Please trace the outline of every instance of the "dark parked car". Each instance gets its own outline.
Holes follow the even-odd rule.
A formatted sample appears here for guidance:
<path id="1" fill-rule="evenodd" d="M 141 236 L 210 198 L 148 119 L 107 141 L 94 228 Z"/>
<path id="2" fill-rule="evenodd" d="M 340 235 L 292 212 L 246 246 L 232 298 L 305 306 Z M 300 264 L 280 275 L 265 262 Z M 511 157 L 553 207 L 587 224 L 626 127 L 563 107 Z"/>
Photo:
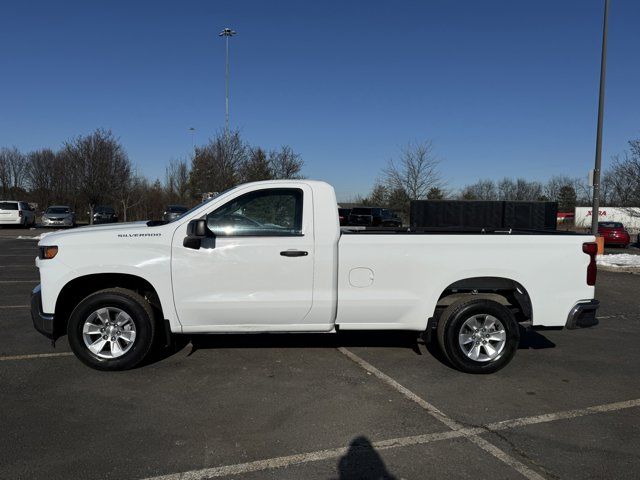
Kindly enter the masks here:
<path id="1" fill-rule="evenodd" d="M 107 206 L 99 206 L 95 208 L 93 216 L 93 223 L 95 224 L 114 223 L 118 221 L 118 218 L 113 207 Z"/>
<path id="2" fill-rule="evenodd" d="M 614 245 L 623 247 L 627 247 L 630 242 L 630 235 L 621 222 L 598 222 L 598 232 L 604 239 L 605 245 Z"/>
<path id="3" fill-rule="evenodd" d="M 352 209 L 349 216 L 348 225 L 355 226 L 369 226 L 398 227 L 402 226 L 402 221 L 391 210 L 378 207 L 358 207 Z"/>
<path id="4" fill-rule="evenodd" d="M 339 215 L 339 225 L 344 226 L 348 225 L 348 221 L 350 213 L 351 213 L 351 209 L 344 208 L 340 208 L 338 209 Z"/>
<path id="5" fill-rule="evenodd" d="M 188 211 L 187 207 L 180 205 L 168 205 L 163 214 L 162 220 L 169 222 L 178 218 L 183 214 Z"/>

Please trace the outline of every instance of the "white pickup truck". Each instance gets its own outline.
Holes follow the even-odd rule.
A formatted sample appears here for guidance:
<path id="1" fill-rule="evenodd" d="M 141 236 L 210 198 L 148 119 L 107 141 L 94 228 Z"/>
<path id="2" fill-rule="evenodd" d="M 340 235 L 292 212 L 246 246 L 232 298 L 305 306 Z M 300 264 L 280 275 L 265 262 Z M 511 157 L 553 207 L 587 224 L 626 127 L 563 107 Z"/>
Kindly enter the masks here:
<path id="1" fill-rule="evenodd" d="M 131 369 L 145 358 L 154 342 L 171 340 L 172 334 L 291 332 L 336 332 L 344 330 L 405 330 L 433 334 L 452 366 L 469 373 L 490 373 L 510 362 L 518 346 L 520 322 L 535 327 L 583 327 L 595 325 L 598 301 L 594 299 L 596 245 L 592 236 L 546 232 L 431 232 L 406 229 L 346 230 L 339 227 L 335 190 L 327 183 L 304 180 L 282 180 L 244 184 L 227 191 L 170 222 L 143 222 L 87 227 L 48 235 L 39 242 L 38 266 L 42 283 L 32 293 L 32 318 L 36 329 L 53 340 L 66 333 L 72 350 L 81 361 L 98 370 Z"/>

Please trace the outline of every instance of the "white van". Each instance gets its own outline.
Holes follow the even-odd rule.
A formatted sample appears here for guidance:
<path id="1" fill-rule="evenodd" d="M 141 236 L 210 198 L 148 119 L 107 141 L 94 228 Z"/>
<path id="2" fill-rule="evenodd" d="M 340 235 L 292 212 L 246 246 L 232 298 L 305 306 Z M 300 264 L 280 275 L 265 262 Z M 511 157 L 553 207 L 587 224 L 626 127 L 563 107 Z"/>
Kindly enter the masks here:
<path id="1" fill-rule="evenodd" d="M 10 225 L 26 227 L 35 226 L 35 211 L 29 206 L 27 202 L 19 201 L 10 201 L 0 200 L 0 225 Z"/>

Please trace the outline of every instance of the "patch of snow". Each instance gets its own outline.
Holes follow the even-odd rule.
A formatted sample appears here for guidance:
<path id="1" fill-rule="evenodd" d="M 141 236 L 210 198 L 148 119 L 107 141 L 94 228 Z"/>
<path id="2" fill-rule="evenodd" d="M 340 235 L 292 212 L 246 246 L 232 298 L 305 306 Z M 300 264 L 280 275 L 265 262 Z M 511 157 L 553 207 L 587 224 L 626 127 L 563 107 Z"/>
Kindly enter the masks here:
<path id="1" fill-rule="evenodd" d="M 640 267 L 640 255 L 628 254 L 611 254 L 609 255 L 601 255 L 597 256 L 597 264 L 600 265 L 610 267 Z"/>
<path id="2" fill-rule="evenodd" d="M 50 233 L 53 233 L 51 232 L 44 232 L 39 235 L 35 236 L 23 236 L 21 235 L 17 237 L 17 239 L 28 240 L 40 240 L 46 236 Z"/>

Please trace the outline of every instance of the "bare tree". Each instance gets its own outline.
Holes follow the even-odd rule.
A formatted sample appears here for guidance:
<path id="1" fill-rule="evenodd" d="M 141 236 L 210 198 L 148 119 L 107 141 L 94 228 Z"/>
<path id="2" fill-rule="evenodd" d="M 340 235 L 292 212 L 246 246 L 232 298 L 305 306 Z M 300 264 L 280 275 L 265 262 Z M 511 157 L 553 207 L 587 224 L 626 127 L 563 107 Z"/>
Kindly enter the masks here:
<path id="1" fill-rule="evenodd" d="M 134 173 L 125 178 L 122 179 L 121 183 L 117 185 L 115 190 L 112 195 L 113 199 L 118 202 L 118 203 L 121 208 L 121 214 L 124 222 L 128 222 L 128 213 L 130 209 L 142 203 L 145 199 L 145 190 L 146 184 L 145 179 L 136 173 Z"/>
<path id="2" fill-rule="evenodd" d="M 272 168 L 266 153 L 263 149 L 258 147 L 259 148 L 251 148 L 247 157 L 244 162 L 240 166 L 239 176 L 242 182 L 251 182 L 255 181 L 268 180 L 273 178 Z"/>
<path id="3" fill-rule="evenodd" d="M 300 155 L 294 152 L 290 146 L 284 145 L 277 151 L 273 151 L 269 153 L 268 161 L 271 172 L 271 177 L 274 179 L 295 179 L 302 178 L 301 171 L 304 163 Z"/>
<path id="4" fill-rule="evenodd" d="M 5 147 L 0 150 L 0 184 L 4 196 L 11 192 L 24 191 L 26 186 L 27 170 L 27 162 L 26 158 L 16 147 L 8 148 Z"/>
<path id="5" fill-rule="evenodd" d="M 10 154 L 10 149 L 3 147 L 0 151 L 0 187 L 2 191 L 2 196 L 7 195 L 10 189 L 10 183 L 11 185 L 9 170 L 8 161 L 8 157 Z"/>
<path id="6" fill-rule="evenodd" d="M 544 199 L 542 184 L 535 181 L 528 181 L 522 178 L 519 178 L 515 180 L 508 178 L 503 178 L 498 184 L 498 200 L 515 201 L 538 201 Z"/>
<path id="7" fill-rule="evenodd" d="M 434 156 L 432 144 L 429 140 L 419 143 L 411 143 L 403 148 L 398 160 L 391 159 L 383 172 L 384 184 L 391 191 L 403 190 L 410 199 L 426 199 L 429 190 L 435 187 L 440 188 L 444 185 L 439 169 L 440 161 Z"/>
<path id="8" fill-rule="evenodd" d="M 59 180 L 55 174 L 56 170 L 57 155 L 50 149 L 41 149 L 29 153 L 27 157 L 27 179 L 32 199 L 39 207 L 44 208 L 55 198 L 54 192 L 58 185 L 56 185 Z"/>
<path id="9" fill-rule="evenodd" d="M 197 197 L 204 192 L 222 191 L 232 187 L 239 183 L 239 168 L 246 160 L 247 146 L 242 140 L 238 131 L 234 131 L 227 135 L 221 132 L 205 146 L 196 148 L 189 179 L 189 185 L 193 198 Z"/>
<path id="10" fill-rule="evenodd" d="M 131 173 L 131 164 L 123 147 L 110 131 L 99 129 L 89 135 L 77 137 L 65 143 L 63 149 L 65 159 L 68 163 L 68 173 L 74 177 L 77 193 L 88 203 L 90 223 L 92 223 L 94 210 L 97 205 L 112 196 L 112 192 L 118 191 L 120 186 L 127 183 Z"/>
<path id="11" fill-rule="evenodd" d="M 555 175 L 550 178 L 544 186 L 543 189 L 544 195 L 551 201 L 558 201 L 562 190 L 564 187 L 571 186 L 575 190 L 575 179 L 565 175 Z"/>
<path id="12" fill-rule="evenodd" d="M 466 186 L 461 193 L 462 198 L 470 200 L 498 200 L 498 192 L 494 181 L 487 179 L 478 181 L 474 184 Z"/>
<path id="13" fill-rule="evenodd" d="M 176 202 L 181 204 L 188 203 L 189 177 L 189 168 L 186 161 L 180 160 L 174 160 L 165 168 L 165 188 L 169 202 Z"/>
<path id="14" fill-rule="evenodd" d="M 637 207 L 640 207 L 640 140 L 633 140 L 629 142 L 630 150 L 626 152 L 621 156 L 615 156 L 611 166 L 604 176 L 610 190 L 610 197 L 609 201 L 616 206 L 626 207 L 631 215 L 636 216 L 638 211 Z"/>

